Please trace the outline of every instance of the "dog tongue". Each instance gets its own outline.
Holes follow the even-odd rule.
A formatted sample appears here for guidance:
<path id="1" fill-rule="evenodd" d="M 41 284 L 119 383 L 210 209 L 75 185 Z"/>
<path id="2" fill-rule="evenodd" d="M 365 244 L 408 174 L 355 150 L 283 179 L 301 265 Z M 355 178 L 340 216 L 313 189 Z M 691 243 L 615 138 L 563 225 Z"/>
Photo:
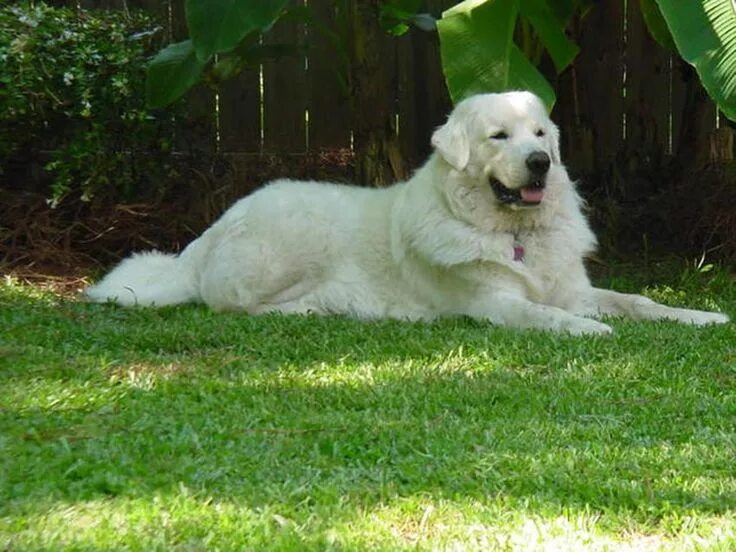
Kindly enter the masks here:
<path id="1" fill-rule="evenodd" d="M 544 190 L 540 188 L 537 188 L 529 186 L 525 186 L 520 189 L 520 196 L 523 201 L 529 203 L 538 203 L 542 201 L 544 194 Z"/>

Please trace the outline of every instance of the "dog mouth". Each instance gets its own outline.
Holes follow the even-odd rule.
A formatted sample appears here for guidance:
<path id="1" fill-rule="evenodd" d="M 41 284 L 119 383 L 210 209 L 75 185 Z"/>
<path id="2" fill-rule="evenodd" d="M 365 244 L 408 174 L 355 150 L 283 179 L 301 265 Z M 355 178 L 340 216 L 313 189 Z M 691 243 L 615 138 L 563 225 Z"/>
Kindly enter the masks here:
<path id="1" fill-rule="evenodd" d="M 491 187 L 499 202 L 503 204 L 530 207 L 538 206 L 542 202 L 544 195 L 545 182 L 541 179 L 532 181 L 532 182 L 518 189 L 512 189 L 507 187 L 495 178 L 491 178 L 490 183 Z"/>

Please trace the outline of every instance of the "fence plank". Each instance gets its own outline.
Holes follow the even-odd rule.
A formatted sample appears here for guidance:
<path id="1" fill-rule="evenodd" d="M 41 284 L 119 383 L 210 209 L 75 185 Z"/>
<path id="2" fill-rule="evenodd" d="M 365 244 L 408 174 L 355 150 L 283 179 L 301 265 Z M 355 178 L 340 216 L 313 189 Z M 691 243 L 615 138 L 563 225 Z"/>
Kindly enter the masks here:
<path id="1" fill-rule="evenodd" d="M 625 147 L 630 160 L 628 164 L 631 168 L 652 169 L 660 168 L 669 149 L 670 134 L 669 130 L 671 108 L 670 85 L 670 55 L 651 38 L 639 9 L 629 9 L 627 15 L 625 105 Z M 634 156 L 637 163 L 632 163 Z"/>
<path id="2" fill-rule="evenodd" d="M 349 101 L 347 87 L 347 52 L 339 52 L 340 46 L 324 33 L 324 29 L 335 31 L 338 27 L 335 1 L 311 0 L 309 6 L 322 29 L 313 26 L 308 29 L 308 69 L 307 76 L 309 92 L 308 107 L 309 112 L 308 135 L 308 146 L 311 151 L 329 150 L 349 148 L 351 141 L 351 130 Z M 343 83 L 339 80 L 342 71 Z"/>
<path id="3" fill-rule="evenodd" d="M 264 151 L 276 153 L 300 153 L 306 151 L 306 132 L 305 115 L 307 107 L 307 84 L 304 56 L 288 56 L 265 62 L 263 66 L 264 83 L 263 88 Z M 303 44 L 305 35 L 303 24 L 291 22 L 278 22 L 265 38 L 264 44 Z M 299 0 L 292 0 L 290 6 L 299 6 L 304 4 Z"/>
<path id="4" fill-rule="evenodd" d="M 220 87 L 220 107 L 219 111 L 221 152 L 260 152 L 262 148 L 261 137 L 261 100 L 259 71 L 257 68 L 244 71 L 234 78 L 223 83 Z"/>
<path id="5" fill-rule="evenodd" d="M 591 11 L 582 24 L 580 43 L 581 52 L 575 63 L 575 91 L 580 107 L 580 124 L 590 130 L 592 137 L 591 141 L 581 140 L 578 147 L 585 147 L 587 141 L 592 149 L 593 170 L 602 174 L 609 172 L 612 163 L 623 144 L 623 58 L 624 48 L 623 39 L 624 9 L 622 0 L 601 0 Z"/>
<path id="6" fill-rule="evenodd" d="M 707 96 L 693 68 L 678 56 L 673 56 L 672 63 L 672 120 L 673 154 L 679 157 L 683 165 L 700 166 L 706 161 L 709 147 L 709 138 L 716 126 L 716 108 L 714 104 Z"/>
<path id="7" fill-rule="evenodd" d="M 398 93 L 399 142 L 402 155 L 409 167 L 414 167 L 420 162 L 419 157 L 420 146 L 417 132 L 418 124 L 417 120 L 418 116 L 415 98 L 417 94 L 416 63 L 414 55 L 414 47 L 413 30 L 397 39 Z"/>
<path id="8" fill-rule="evenodd" d="M 589 126 L 582 125 L 582 114 L 578 95 L 577 68 L 575 64 L 551 80 L 556 83 L 557 100 L 551 115 L 552 120 L 558 125 L 560 133 L 560 146 L 562 158 L 574 179 L 592 172 L 594 163 L 593 159 L 592 132 Z"/>
<path id="9" fill-rule="evenodd" d="M 187 117 L 178 125 L 177 148 L 187 153 L 201 152 L 205 154 L 214 154 L 217 149 L 216 134 L 217 122 L 216 118 L 215 95 L 212 90 L 202 85 L 198 85 L 187 93 L 186 99 L 187 105 Z M 171 14 L 171 40 L 176 41 L 186 40 L 188 34 L 184 9 L 184 2 L 180 0 L 170 0 Z"/>
<path id="10" fill-rule="evenodd" d="M 400 138 L 404 155 L 415 163 L 420 162 L 428 156 L 431 151 L 430 139 L 434 129 L 444 123 L 447 115 L 452 107 L 442 71 L 438 36 L 436 32 L 424 32 L 413 28 L 410 32 L 411 46 L 411 62 L 406 58 L 400 57 L 400 70 L 409 72 L 400 76 L 399 83 L 399 119 L 407 122 L 403 127 L 411 126 L 410 134 Z M 426 9 L 436 17 L 441 16 L 442 11 L 455 3 L 449 0 L 427 0 Z M 399 46 L 400 55 L 407 55 L 401 51 L 410 47 Z"/>
<path id="11" fill-rule="evenodd" d="M 683 72 L 690 70 L 682 59 L 677 55 L 673 53 L 670 55 L 671 75 L 671 82 L 670 99 L 672 118 L 672 148 L 674 154 L 678 147 L 681 135 L 684 112 L 687 101 L 688 86 Z"/>

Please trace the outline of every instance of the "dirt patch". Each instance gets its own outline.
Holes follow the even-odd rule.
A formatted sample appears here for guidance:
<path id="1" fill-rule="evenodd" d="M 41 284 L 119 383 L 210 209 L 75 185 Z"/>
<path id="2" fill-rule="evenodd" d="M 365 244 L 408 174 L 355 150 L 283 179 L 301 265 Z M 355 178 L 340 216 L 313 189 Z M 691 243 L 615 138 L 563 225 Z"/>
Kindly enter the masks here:
<path id="1" fill-rule="evenodd" d="M 37 285 L 41 284 L 54 287 L 59 293 L 85 286 L 87 277 L 100 273 L 132 252 L 153 249 L 178 252 L 197 236 L 237 199 L 251 192 L 271 180 L 282 177 L 350 182 L 353 170 L 353 153 L 341 150 L 307 155 L 239 155 L 221 156 L 189 171 L 190 178 L 187 183 L 150 194 L 144 200 L 126 201 L 114 196 L 97 196 L 91 203 L 69 197 L 53 209 L 47 201 L 50 193 L 28 191 L 16 186 L 0 184 L 0 272 Z"/>

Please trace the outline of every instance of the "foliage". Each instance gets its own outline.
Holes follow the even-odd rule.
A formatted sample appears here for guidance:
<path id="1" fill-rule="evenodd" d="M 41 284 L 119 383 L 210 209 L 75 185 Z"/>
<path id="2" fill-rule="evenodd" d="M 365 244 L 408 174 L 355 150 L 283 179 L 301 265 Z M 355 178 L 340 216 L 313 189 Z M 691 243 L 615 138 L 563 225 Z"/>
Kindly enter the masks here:
<path id="1" fill-rule="evenodd" d="M 578 53 L 578 47 L 564 33 L 572 17 L 581 16 L 594 6 L 593 0 L 465 0 L 445 11 L 439 20 L 420 12 L 420 0 L 388 0 L 377 4 L 376 14 L 383 29 L 394 36 L 406 33 L 411 25 L 424 30 L 439 30 L 443 68 L 451 98 L 455 102 L 472 93 L 524 88 L 536 92 L 551 109 L 555 101 L 555 91 L 536 68 L 542 48 L 547 51 L 558 73 L 567 68 Z M 190 39 L 162 50 L 152 64 L 148 77 L 147 96 L 149 105 L 155 107 L 166 105 L 182 95 L 211 68 L 210 77 L 218 81 L 232 76 L 244 67 L 258 63 L 264 58 L 284 54 L 261 44 L 259 38 L 281 18 L 298 17 L 307 22 L 316 23 L 308 7 L 286 9 L 287 0 L 254 1 L 250 0 L 186 0 L 186 7 Z M 695 66 L 705 87 L 727 116 L 736 118 L 736 17 L 731 0 L 708 0 L 688 3 L 686 9 L 673 0 L 640 0 L 640 9 L 655 40 L 667 47 L 675 45 L 682 56 Z M 340 29 L 319 29 L 339 36 Z"/>
<path id="2" fill-rule="evenodd" d="M 145 91 L 147 104 L 151 107 L 158 108 L 171 104 L 199 81 L 206 64 L 198 59 L 191 40 L 181 42 L 169 45 L 158 53 L 148 68 Z"/>
<path id="3" fill-rule="evenodd" d="M 83 199 L 87 199 L 106 186 L 127 194 L 165 180 L 174 169 L 167 160 L 173 136 L 172 111 L 153 114 L 145 108 L 142 88 L 148 56 L 160 47 L 163 33 L 147 15 L 118 11 L 88 11 L 49 7 L 41 2 L 0 8 L 0 119 L 5 130 L 0 136 L 0 166 L 15 157 L 38 155 L 41 150 L 51 151 L 52 159 L 47 168 L 53 177 L 53 200 L 57 202 L 69 192 L 79 193 Z"/>
<path id="4" fill-rule="evenodd" d="M 696 2 L 681 2 L 673 0 L 655 0 L 671 34 L 670 42 L 674 41 L 678 52 L 686 61 L 694 66 L 705 89 L 721 110 L 729 119 L 736 121 L 736 10 L 732 0 L 704 0 Z M 656 24 L 656 17 L 646 20 L 655 37 L 666 35 Z M 659 42 L 667 44 L 667 38 L 661 38 Z"/>
<path id="5" fill-rule="evenodd" d="M 456 102 L 469 95 L 480 92 L 496 92 L 517 89 L 525 89 L 533 91 L 542 98 L 550 110 L 555 102 L 555 91 L 536 68 L 529 42 L 521 48 L 513 39 L 520 24 L 526 37 L 532 28 L 537 40 L 549 53 L 558 72 L 564 71 L 578 53 L 578 47 L 568 39 L 564 32 L 568 20 L 575 12 L 586 8 L 589 3 L 582 1 L 556 0 L 465 0 L 444 12 L 437 24 L 439 32 L 443 68 L 451 98 Z"/>
<path id="6" fill-rule="evenodd" d="M 538 94 L 551 110 L 555 100 L 554 90 L 514 42 L 514 34 L 519 16 L 523 14 L 535 27 L 540 37 L 546 38 L 545 43 L 560 71 L 570 63 L 579 50 L 565 35 L 562 29 L 563 22 L 552 19 L 554 15 L 546 2 L 521 2 L 517 0 L 498 0 L 479 2 L 475 0 L 466 0 L 444 12 L 437 25 L 440 35 L 442 63 L 451 99 L 456 102 L 473 93 L 519 89 L 532 90 Z"/>
<path id="7" fill-rule="evenodd" d="M 523 88 L 535 91 L 551 109 L 555 99 L 554 90 L 535 67 L 535 57 L 528 47 L 520 47 L 513 39 L 521 26 L 524 40 L 532 29 L 537 41 L 547 50 L 558 72 L 565 70 L 577 53 L 577 47 L 564 35 L 567 24 L 574 14 L 583 14 L 593 6 L 591 0 L 465 0 L 446 11 L 437 23 L 440 37 L 443 68 L 451 97 L 455 101 L 475 92 Z M 736 11 L 732 0 L 705 0 L 701 2 L 682 2 L 675 0 L 640 0 L 639 7 L 651 34 L 663 47 L 677 50 L 684 59 L 695 67 L 707 92 L 727 117 L 736 121 Z"/>
<path id="8" fill-rule="evenodd" d="M 244 67 L 256 65 L 265 59 L 293 52 L 295 45 L 281 45 L 277 47 L 262 44 L 260 38 L 281 18 L 308 18 L 308 10 L 301 8 L 285 9 L 288 0 L 187 0 L 185 4 L 189 39 L 166 47 L 152 60 L 147 76 L 146 93 L 147 104 L 151 107 L 160 107 L 170 104 L 203 78 L 218 81 L 234 76 Z"/>
<path id="9" fill-rule="evenodd" d="M 659 43 L 664 48 L 674 51 L 676 51 L 676 46 L 669 30 L 666 22 L 655 0 L 639 0 L 639 4 L 642 15 L 648 29 L 649 33 L 655 41 Z"/>
<path id="10" fill-rule="evenodd" d="M 734 450 L 736 324 L 700 329 L 675 324 L 613 320 L 617 333 L 601 340 L 502 329 L 464 319 L 425 323 L 389 321 L 362 322 L 338 318 L 215 313 L 197 306 L 150 310 L 86 304 L 5 280 L 0 289 L 0 550 L 616 550 L 733 550 L 736 545 Z M 671 266 L 616 268 L 600 284 L 635 292 L 652 282 L 667 283 L 644 291 L 660 301 L 736 312 L 736 289 L 728 273 L 714 269 L 707 273 Z"/>
<path id="11" fill-rule="evenodd" d="M 388 33 L 395 36 L 400 36 L 408 32 L 412 25 L 419 29 L 426 31 L 434 31 L 436 28 L 436 21 L 430 14 L 418 12 L 422 4 L 422 0 L 388 0 L 379 4 L 379 21 L 382 28 Z"/>
<path id="12" fill-rule="evenodd" d="M 376 15 L 382 28 L 391 35 L 403 35 L 412 25 L 425 31 L 439 30 L 442 48 L 442 62 L 453 101 L 473 92 L 522 88 L 536 91 L 551 108 L 555 94 L 544 77 L 535 69 L 527 43 L 521 49 L 512 43 L 517 21 L 534 29 L 536 39 L 548 50 L 559 72 L 568 66 L 579 50 L 564 34 L 564 25 L 573 14 L 589 6 L 589 0 L 467 0 L 446 11 L 438 22 L 429 14 L 419 12 L 422 4 L 421 0 L 387 0 L 376 4 Z M 199 81 L 219 81 L 237 74 L 242 68 L 255 65 L 265 58 L 283 55 L 285 51 L 273 51 L 273 46 L 264 46 L 260 38 L 282 19 L 297 18 L 310 24 L 318 31 L 331 35 L 337 47 L 346 47 L 339 38 L 343 29 L 327 29 L 318 24 L 308 7 L 286 9 L 287 0 L 271 0 L 259 2 L 248 0 L 186 0 L 186 11 L 189 39 L 169 46 L 160 52 L 151 64 L 146 87 L 148 106 L 159 107 L 171 103 Z M 338 24 L 347 27 L 346 20 Z"/>
<path id="13" fill-rule="evenodd" d="M 305 46 L 297 40 L 283 44 L 263 43 L 262 38 L 280 21 L 300 21 L 309 25 L 313 31 L 327 36 L 336 48 L 335 69 L 344 82 L 348 57 L 349 23 L 345 18 L 345 2 L 337 2 L 335 8 L 338 14 L 338 28 L 329 28 L 319 21 L 308 6 L 287 7 L 288 0 L 187 0 L 185 5 L 189 39 L 168 46 L 160 51 L 151 64 L 147 75 L 146 96 L 149 107 L 161 107 L 169 104 L 183 95 L 198 82 L 217 83 L 232 77 L 245 68 L 256 66 L 264 61 L 290 55 L 304 54 Z M 426 13 L 416 13 L 421 4 L 420 0 L 387 0 L 377 4 L 376 16 L 385 32 L 395 35 L 404 34 L 412 25 L 427 32 L 435 29 L 435 19 Z"/>

